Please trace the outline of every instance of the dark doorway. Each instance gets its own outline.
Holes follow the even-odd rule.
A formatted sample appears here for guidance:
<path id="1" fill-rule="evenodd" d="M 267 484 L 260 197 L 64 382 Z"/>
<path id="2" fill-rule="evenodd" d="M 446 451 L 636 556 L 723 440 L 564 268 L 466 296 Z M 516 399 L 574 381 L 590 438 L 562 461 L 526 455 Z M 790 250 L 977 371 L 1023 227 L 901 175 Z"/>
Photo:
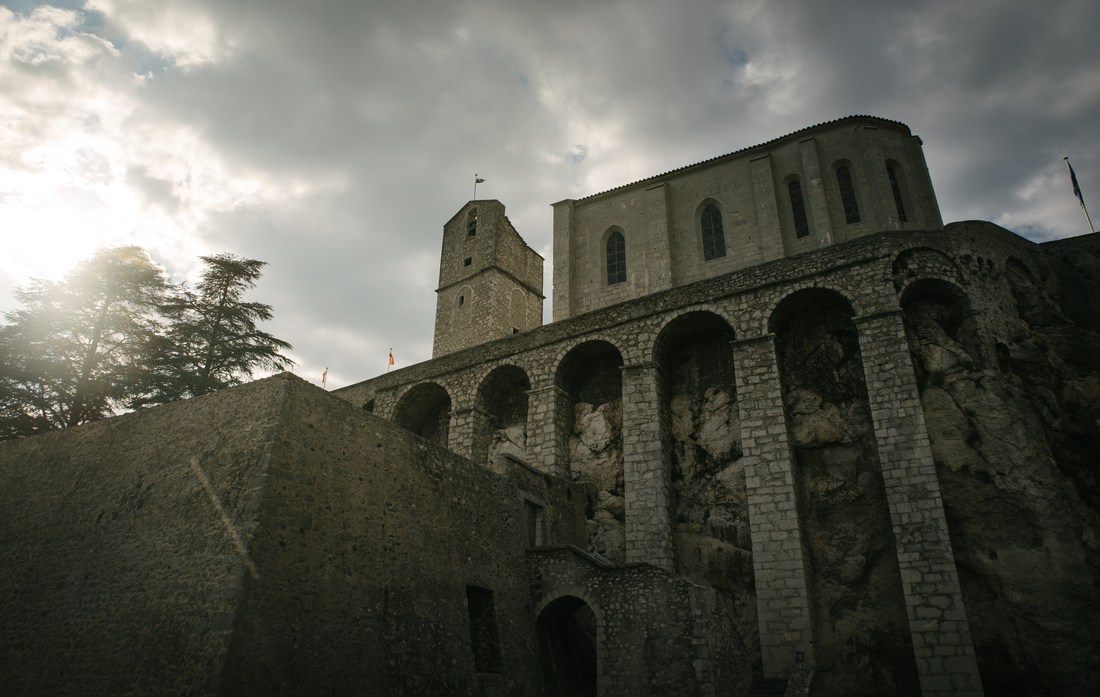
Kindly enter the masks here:
<path id="1" fill-rule="evenodd" d="M 590 607 L 579 598 L 568 596 L 552 601 L 538 617 L 538 629 L 542 667 L 547 690 L 546 697 L 595 697 L 597 693 L 596 618 Z"/>

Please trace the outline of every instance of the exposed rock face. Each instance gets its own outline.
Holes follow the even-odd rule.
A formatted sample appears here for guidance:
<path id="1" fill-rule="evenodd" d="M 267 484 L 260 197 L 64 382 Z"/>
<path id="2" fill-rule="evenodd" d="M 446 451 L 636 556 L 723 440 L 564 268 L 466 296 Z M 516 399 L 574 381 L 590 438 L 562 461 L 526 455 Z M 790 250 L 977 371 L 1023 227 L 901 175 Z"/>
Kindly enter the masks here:
<path id="1" fill-rule="evenodd" d="M 591 484 L 593 493 L 590 499 L 588 524 L 590 549 L 611 561 L 620 563 L 625 560 L 625 546 L 624 525 L 625 518 L 622 446 L 622 405 L 621 399 L 596 405 L 579 401 L 576 406 L 573 431 L 570 438 L 570 467 L 575 476 Z"/>
<path id="2" fill-rule="evenodd" d="M 1100 452 L 1100 337 L 1096 305 L 1085 309 L 1078 304 L 1089 295 L 1090 269 L 1078 269 L 1075 275 L 1087 287 L 1067 293 L 1066 281 L 1055 276 L 1042 283 L 1025 265 L 1010 259 L 1006 275 L 1011 292 L 1004 322 L 993 322 L 992 336 L 982 337 L 963 294 L 932 286 L 912 289 L 905 298 L 905 321 L 967 610 L 986 694 L 1004 695 L 1062 694 L 1069 685 L 1082 684 L 1100 668 L 1100 553 L 1096 454 Z M 1091 291 L 1095 294 L 1099 263 L 1089 256 L 1072 260 L 1078 266 L 1091 264 Z M 1091 656 L 1083 661 L 1081 647 L 1092 647 Z"/>
<path id="3" fill-rule="evenodd" d="M 831 295 L 819 294 L 801 299 L 777 333 L 780 373 L 792 442 L 801 524 L 808 559 L 816 652 L 815 695 L 918 695 L 919 690 L 897 562 L 896 550 L 867 403 L 866 388 L 856 331 L 844 308 Z"/>
<path id="4" fill-rule="evenodd" d="M 526 463 L 526 423 L 517 423 L 497 430 L 491 435 L 489 447 L 488 462 L 490 468 L 499 473 L 506 473 L 509 468 L 507 461 L 512 460 Z"/>
<path id="5" fill-rule="evenodd" d="M 738 631 L 748 643 L 757 641 L 755 597 L 744 472 L 738 461 L 742 454 L 736 398 L 731 385 L 703 387 L 696 380 L 677 381 L 677 389 L 669 401 L 672 436 L 672 471 L 676 503 L 675 547 L 677 571 L 688 579 L 724 591 L 734 607 Z"/>

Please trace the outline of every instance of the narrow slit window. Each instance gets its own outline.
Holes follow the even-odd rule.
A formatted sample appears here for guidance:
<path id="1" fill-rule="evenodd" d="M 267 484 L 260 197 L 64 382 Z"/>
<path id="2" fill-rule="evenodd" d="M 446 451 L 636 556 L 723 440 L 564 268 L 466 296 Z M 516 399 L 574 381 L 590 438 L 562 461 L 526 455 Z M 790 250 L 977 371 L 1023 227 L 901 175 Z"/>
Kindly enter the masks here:
<path id="1" fill-rule="evenodd" d="M 891 189 L 893 196 L 899 221 L 903 222 L 907 222 L 907 217 L 899 180 L 895 166 L 887 163 L 887 172 Z"/>
<path id="2" fill-rule="evenodd" d="M 715 205 L 707 205 L 704 209 L 700 220 L 701 224 L 704 256 L 707 261 L 726 256 L 726 251 L 721 213 Z"/>
<path id="3" fill-rule="evenodd" d="M 608 237 L 606 245 L 607 269 L 607 281 L 608 285 L 626 282 L 626 263 L 625 240 L 622 234 L 616 230 Z"/>
<path id="4" fill-rule="evenodd" d="M 837 168 L 836 173 L 837 181 L 845 217 L 846 223 L 851 224 L 860 222 L 860 216 L 852 179 L 850 171 L 847 166 L 842 166 Z"/>
<path id="5" fill-rule="evenodd" d="M 792 214 L 797 238 L 802 238 L 809 235 L 809 227 L 799 180 L 790 181 L 788 188 L 791 205 Z"/>

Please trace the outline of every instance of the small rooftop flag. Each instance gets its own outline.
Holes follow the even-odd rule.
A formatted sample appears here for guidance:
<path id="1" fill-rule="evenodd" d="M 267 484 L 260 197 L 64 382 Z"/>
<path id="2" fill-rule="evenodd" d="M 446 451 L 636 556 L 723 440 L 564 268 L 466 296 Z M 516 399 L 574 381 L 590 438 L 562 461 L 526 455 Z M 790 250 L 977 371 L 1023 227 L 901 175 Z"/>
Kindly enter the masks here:
<path id="1" fill-rule="evenodd" d="M 392 347 L 389 352 L 388 359 L 388 364 L 387 371 L 388 371 L 390 367 L 394 366 L 394 359 L 392 351 Z"/>
<path id="2" fill-rule="evenodd" d="M 1073 191 L 1081 206 L 1084 207 L 1084 203 L 1082 193 L 1075 173 L 1067 157 L 1064 157 L 1065 160 L 1069 169 Z"/>
<path id="3" fill-rule="evenodd" d="M 1074 194 L 1083 210 L 1091 233 L 1095 231 L 1086 207 L 1083 197 L 1076 175 L 1068 158 L 1069 157 L 1064 157 L 1070 172 L 1072 186 Z"/>
<path id="4" fill-rule="evenodd" d="M 322 386 L 325 387 L 327 383 L 327 378 L 328 368 L 326 367 L 322 375 Z"/>

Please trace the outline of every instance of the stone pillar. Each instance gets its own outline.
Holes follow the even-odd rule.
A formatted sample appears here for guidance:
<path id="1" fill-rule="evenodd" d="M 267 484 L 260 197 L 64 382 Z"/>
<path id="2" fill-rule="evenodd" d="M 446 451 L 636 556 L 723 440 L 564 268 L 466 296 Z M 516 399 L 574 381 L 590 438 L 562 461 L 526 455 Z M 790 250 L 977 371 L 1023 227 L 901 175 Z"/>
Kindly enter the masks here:
<path id="1" fill-rule="evenodd" d="M 932 454 L 900 310 L 856 318 L 879 457 L 895 537 L 903 591 L 923 696 L 981 697 L 983 691 L 962 597 Z"/>
<path id="2" fill-rule="evenodd" d="M 552 204 L 554 212 L 553 227 L 553 315 L 552 319 L 556 322 L 571 316 L 573 311 L 572 285 L 573 267 L 572 240 L 573 236 L 575 208 L 573 200 L 568 199 Z"/>
<path id="3" fill-rule="evenodd" d="M 866 212 L 863 217 L 863 223 L 874 221 L 874 229 L 897 229 L 897 224 L 893 194 L 886 172 L 885 164 L 886 160 L 878 129 L 871 126 L 861 126 L 856 129 L 861 154 L 858 161 L 858 165 L 862 171 L 862 177 L 856 181 L 861 181 L 867 190 L 860 202 L 865 202 Z"/>
<path id="4" fill-rule="evenodd" d="M 943 229 L 943 223 L 924 154 L 922 140 L 917 136 L 910 136 L 904 139 L 903 144 L 907 157 L 907 162 L 910 163 L 909 179 L 914 201 L 913 206 L 914 210 L 913 222 L 921 229 Z"/>
<path id="5" fill-rule="evenodd" d="M 456 409 L 451 412 L 449 422 L 447 438 L 447 448 L 454 453 L 464 457 L 472 459 L 475 411 L 472 407 L 465 409 Z"/>
<path id="6" fill-rule="evenodd" d="M 623 439 L 623 458 L 625 493 L 625 554 L 627 563 L 645 562 L 672 572 L 674 564 L 670 511 L 671 483 L 661 426 L 657 366 L 653 363 L 626 366 L 622 367 Z"/>
<path id="7" fill-rule="evenodd" d="M 764 154 L 749 161 L 755 212 L 755 229 L 752 234 L 755 235 L 757 251 L 762 262 L 784 257 L 783 234 L 778 212 L 770 155 Z"/>
<path id="8" fill-rule="evenodd" d="M 808 217 L 811 225 L 811 233 L 815 238 L 819 246 L 831 244 L 833 240 L 832 230 L 820 162 L 814 137 L 810 137 L 799 141 L 799 150 L 804 183 L 804 195 Z"/>
<path id="9" fill-rule="evenodd" d="M 527 448 L 528 465 L 542 472 L 563 477 L 568 477 L 567 457 L 568 453 L 568 424 L 572 422 L 564 411 L 564 406 L 568 406 L 568 395 L 556 385 L 554 385 L 528 391 Z"/>
<path id="10" fill-rule="evenodd" d="M 672 287 L 672 254 L 670 246 L 669 195 L 667 184 L 662 182 L 645 189 L 646 222 L 645 239 L 648 241 L 643 252 L 645 260 L 647 290 L 648 294 Z"/>
<path id="11" fill-rule="evenodd" d="M 792 469 L 792 457 L 779 378 L 774 334 L 734 342 L 735 371 L 751 534 L 759 627 L 764 673 L 768 678 L 788 677 L 795 669 L 795 653 L 804 651 L 807 669 L 814 665 L 809 596 Z"/>

